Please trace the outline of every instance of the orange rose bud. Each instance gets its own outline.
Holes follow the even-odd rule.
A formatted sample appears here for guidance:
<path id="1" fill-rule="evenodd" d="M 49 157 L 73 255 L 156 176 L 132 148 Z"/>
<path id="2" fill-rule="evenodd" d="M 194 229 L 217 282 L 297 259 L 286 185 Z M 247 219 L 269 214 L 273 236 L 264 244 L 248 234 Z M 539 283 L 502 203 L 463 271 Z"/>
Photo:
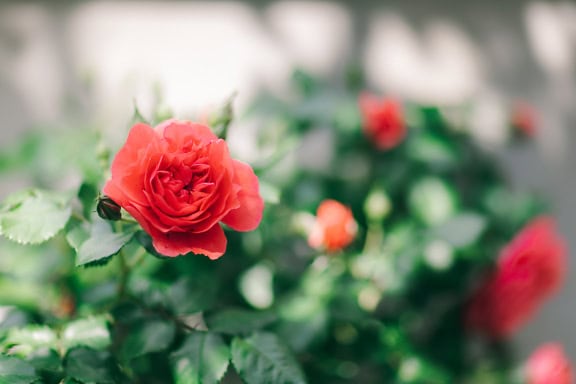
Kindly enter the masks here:
<path id="1" fill-rule="evenodd" d="M 574 381 L 574 373 L 570 362 L 565 354 L 561 345 L 557 343 L 547 343 L 536 349 L 531 355 L 527 361 L 525 366 L 526 384 L 572 384 Z"/>
<path id="2" fill-rule="evenodd" d="M 528 224 L 501 252 L 495 272 L 487 279 L 473 297 L 467 309 L 466 319 L 468 327 L 497 339 L 508 337 L 513 333 L 533 315 L 541 305 L 543 301 L 556 291 L 563 280 L 566 270 L 566 246 L 562 237 L 556 232 L 554 219 L 548 217 L 539 217 Z"/>
<path id="3" fill-rule="evenodd" d="M 359 98 L 359 105 L 362 118 L 363 129 L 367 137 L 372 140 L 377 148 L 381 150 L 388 150 L 397 146 L 406 137 L 406 128 L 402 110 L 400 103 L 394 99 L 390 98 L 380 98 L 368 93 L 362 93 Z"/>
<path id="4" fill-rule="evenodd" d="M 337 201 L 333 200 L 324 200 L 317 209 L 316 221 L 308 239 L 309 245 L 314 248 L 322 248 L 329 252 L 336 252 L 348 246 L 355 238 L 357 231 L 357 225 L 350 209 Z"/>

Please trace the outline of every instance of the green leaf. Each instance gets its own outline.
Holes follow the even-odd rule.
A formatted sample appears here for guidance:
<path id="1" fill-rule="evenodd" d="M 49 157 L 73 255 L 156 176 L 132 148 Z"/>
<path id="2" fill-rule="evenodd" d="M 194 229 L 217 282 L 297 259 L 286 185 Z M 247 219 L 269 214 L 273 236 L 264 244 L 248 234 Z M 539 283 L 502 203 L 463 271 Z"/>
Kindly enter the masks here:
<path id="1" fill-rule="evenodd" d="M 212 305 L 216 296 L 217 290 L 217 280 L 211 276 L 206 277 L 200 276 L 195 276 L 194 278 L 188 277 L 183 278 L 174 283 L 169 286 L 167 293 L 171 308 L 178 314 L 191 314 L 209 309 Z"/>
<path id="2" fill-rule="evenodd" d="M 183 344 L 176 352 L 172 354 L 171 359 L 176 384 L 217 384 L 223 377 L 228 367 L 230 356 L 230 351 L 227 345 L 222 341 L 221 337 L 215 334 L 206 332 L 192 332 L 186 339 Z"/>
<path id="3" fill-rule="evenodd" d="M 487 222 L 484 216 L 470 212 L 466 212 L 453 217 L 439 226 L 434 228 L 433 232 L 436 236 L 441 238 L 455 247 L 464 247 L 473 244 L 479 237 L 486 228 Z"/>
<path id="4" fill-rule="evenodd" d="M 95 349 L 103 349 L 109 346 L 111 342 L 110 335 L 107 325 L 107 319 L 103 316 L 95 317 L 77 320 L 67 325 L 62 331 L 61 338 L 63 345 L 66 349 L 77 346 L 86 346 Z"/>
<path id="5" fill-rule="evenodd" d="M 426 177 L 416 182 L 410 192 L 409 200 L 411 211 L 425 223 L 429 225 L 435 225 L 443 222 L 453 215 L 456 210 L 457 203 L 457 199 L 453 191 L 445 182 L 438 178 L 434 177 Z"/>
<path id="6" fill-rule="evenodd" d="M 457 157 L 452 147 L 447 142 L 428 134 L 421 133 L 408 142 L 408 150 L 409 156 L 426 164 L 442 167 L 447 167 L 457 165 Z"/>
<path id="7" fill-rule="evenodd" d="M 22 328 L 14 328 L 10 330 L 3 344 L 7 346 L 18 346 L 15 350 L 19 354 L 26 356 L 33 352 L 35 350 L 44 347 L 52 347 L 56 343 L 57 337 L 55 332 L 47 326 L 34 325 L 30 325 Z"/>
<path id="8" fill-rule="evenodd" d="M 233 339 L 231 347 L 232 355 L 232 362 L 242 379 L 248 384 L 254 384 L 267 383 L 271 384 L 306 383 L 304 375 L 289 349 L 283 344 L 278 337 L 273 334 L 265 333 L 257 333 L 246 339 L 236 337 Z"/>
<path id="9" fill-rule="evenodd" d="M 29 384 L 34 382 L 39 379 L 36 375 L 35 369 L 31 365 L 24 361 L 14 357 L 0 354 L 0 384 Z"/>
<path id="10" fill-rule="evenodd" d="M 89 235 L 85 240 L 78 245 L 82 237 L 82 230 L 76 229 L 67 236 L 68 240 L 72 246 L 77 245 L 77 253 L 76 266 L 79 266 L 99 262 L 114 255 L 119 252 L 121 248 L 129 242 L 133 235 L 133 232 L 125 233 L 114 233 L 108 222 L 97 220 L 91 226 Z"/>
<path id="11" fill-rule="evenodd" d="M 10 195 L 4 202 L 0 208 L 0 233 L 10 239 L 22 244 L 35 244 L 44 242 L 57 234 L 66 224 L 71 214 L 71 208 L 68 204 L 69 200 L 69 196 L 38 190 L 28 190 Z"/>
<path id="12" fill-rule="evenodd" d="M 175 327 L 173 323 L 160 320 L 152 320 L 136 324 L 134 328 L 130 330 L 120 350 L 120 356 L 125 360 L 129 360 L 147 353 L 161 351 L 169 347 L 174 338 L 175 332 Z"/>
<path id="13" fill-rule="evenodd" d="M 111 354 L 106 351 L 97 351 L 84 347 L 70 349 L 65 358 L 65 369 L 67 376 L 82 382 L 103 384 L 114 383 L 112 371 L 113 361 Z"/>
<path id="14" fill-rule="evenodd" d="M 59 355 L 54 349 L 46 348 L 42 348 L 35 351 L 27 357 L 28 362 L 38 371 L 61 372 L 62 368 L 61 360 Z"/>
<path id="15" fill-rule="evenodd" d="M 228 309 L 214 314 L 206 318 L 206 322 L 209 330 L 222 333 L 231 334 L 243 334 L 253 332 L 273 323 L 277 320 L 277 316 L 274 312 L 268 311 L 253 311 L 241 309 Z"/>

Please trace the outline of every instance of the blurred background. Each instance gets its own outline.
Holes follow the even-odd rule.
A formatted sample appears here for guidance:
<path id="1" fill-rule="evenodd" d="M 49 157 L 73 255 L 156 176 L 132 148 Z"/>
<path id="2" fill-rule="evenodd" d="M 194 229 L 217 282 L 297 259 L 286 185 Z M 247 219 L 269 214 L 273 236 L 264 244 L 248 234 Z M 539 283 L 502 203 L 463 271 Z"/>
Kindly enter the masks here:
<path id="1" fill-rule="evenodd" d="M 69 114 L 88 116 L 107 130 L 123 136 L 135 103 L 144 111 L 152 107 L 158 97 L 180 117 L 206 114 L 237 90 L 236 108 L 241 112 L 263 88 L 281 96 L 289 93 L 290 78 L 295 66 L 318 76 L 339 79 L 348 65 L 360 65 L 376 92 L 393 94 L 405 100 L 449 106 L 469 105 L 472 109 L 470 126 L 480 141 L 502 160 L 513 185 L 535 191 L 551 202 L 552 209 L 575 255 L 576 251 L 576 151 L 572 151 L 576 138 L 576 4 L 568 1 L 484 1 L 474 2 L 439 0 L 405 1 L 255 1 L 0 1 L 0 141 L 5 149 L 25 132 L 39 126 L 47 128 Z M 570 277 L 560 293 L 518 334 L 516 342 L 522 357 L 543 341 L 563 340 L 568 353 L 576 360 L 576 306 L 576 263 L 572 260 Z M 509 105 L 516 100 L 531 104 L 537 112 L 537 133 L 532 145 L 505 150 L 502 144 Z M 0 198 L 20 187 L 17 175 L 1 175 Z"/>

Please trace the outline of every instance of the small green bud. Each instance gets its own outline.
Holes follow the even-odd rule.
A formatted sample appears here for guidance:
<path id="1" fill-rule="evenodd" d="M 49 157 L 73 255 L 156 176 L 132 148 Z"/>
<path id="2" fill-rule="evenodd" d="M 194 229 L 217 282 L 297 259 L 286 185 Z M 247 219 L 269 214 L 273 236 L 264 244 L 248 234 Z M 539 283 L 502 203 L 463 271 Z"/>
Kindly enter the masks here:
<path id="1" fill-rule="evenodd" d="M 375 189 L 370 192 L 365 201 L 364 206 L 365 214 L 370 220 L 377 221 L 383 220 L 391 211 L 392 207 L 390 200 L 384 190 L 380 189 Z"/>
<path id="2" fill-rule="evenodd" d="M 121 207 L 111 199 L 106 196 L 99 196 L 98 201 L 96 209 L 99 216 L 100 217 L 105 220 L 110 220 L 115 221 L 121 219 Z"/>

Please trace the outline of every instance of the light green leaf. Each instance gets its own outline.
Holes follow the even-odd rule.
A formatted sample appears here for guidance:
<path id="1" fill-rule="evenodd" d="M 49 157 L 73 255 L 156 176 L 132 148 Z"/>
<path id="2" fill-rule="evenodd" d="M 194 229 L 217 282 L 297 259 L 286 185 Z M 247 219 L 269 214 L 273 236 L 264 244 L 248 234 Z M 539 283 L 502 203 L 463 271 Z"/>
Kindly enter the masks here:
<path id="1" fill-rule="evenodd" d="M 71 208 L 68 204 L 69 200 L 69 196 L 38 190 L 28 190 L 10 195 L 4 202 L 0 208 L 0 233 L 10 239 L 22 244 L 34 244 L 41 243 L 49 239 L 58 233 L 66 224 L 71 214 Z"/>
<path id="2" fill-rule="evenodd" d="M 457 198 L 453 191 L 445 182 L 438 178 L 432 177 L 426 177 L 416 182 L 410 192 L 409 201 L 410 207 L 414 214 L 420 218 L 425 223 L 432 226 L 443 222 L 453 215 L 456 210 L 457 202 Z"/>
<path id="3" fill-rule="evenodd" d="M 57 339 L 56 333 L 52 329 L 47 326 L 34 325 L 30 325 L 22 328 L 16 328 L 10 329 L 6 338 L 3 343 L 5 346 L 16 346 L 15 352 L 24 356 L 27 356 L 35 350 L 44 347 L 52 347 L 55 343 Z"/>
<path id="4" fill-rule="evenodd" d="M 31 365 L 24 361 L 14 357 L 0 354 L 0 384 L 29 384 L 34 382 L 39 379 L 36 375 L 35 370 Z"/>
<path id="5" fill-rule="evenodd" d="M 65 369 L 67 376 L 85 383 L 114 384 L 112 372 L 112 357 L 110 353 L 106 351 L 96 351 L 89 348 L 81 347 L 70 350 L 65 357 Z"/>
<path id="6" fill-rule="evenodd" d="M 248 384 L 258 384 L 262 383 L 277 384 L 295 384 L 306 383 L 304 375 L 289 349 L 283 344 L 278 337 L 273 334 L 267 333 L 257 333 L 252 336 L 244 339 L 237 337 L 233 339 L 231 347 L 232 353 L 232 362 L 242 379 Z"/>
<path id="7" fill-rule="evenodd" d="M 166 349 L 173 341 L 175 333 L 175 327 L 173 323 L 159 320 L 152 320 L 137 324 L 129 333 L 120 351 L 120 354 L 124 360 L 129 360 L 147 353 L 160 351 Z"/>
<path id="8" fill-rule="evenodd" d="M 172 354 L 171 360 L 176 384 L 217 384 L 223 377 L 228 367 L 230 356 L 230 351 L 227 345 L 222 341 L 221 337 L 215 334 L 206 332 L 192 332 L 186 339 L 183 344 L 176 352 Z"/>
<path id="9" fill-rule="evenodd" d="M 209 330 L 229 334 L 238 334 L 249 333 L 260 329 L 276 321 L 278 316 L 273 312 L 269 311 L 254 311 L 239 309 L 228 309 L 214 314 L 206 318 L 206 322 Z"/>
<path id="10" fill-rule="evenodd" d="M 441 238 L 455 247 L 465 247 L 475 242 L 486 228 L 487 223 L 485 217 L 471 212 L 466 212 L 453 217 L 434 229 L 433 232 L 436 236 Z"/>
<path id="11" fill-rule="evenodd" d="M 64 348 L 70 348 L 76 346 L 86 346 L 95 349 L 102 349 L 107 347 L 111 344 L 110 334 L 107 325 L 107 319 L 103 316 L 84 319 L 81 319 L 68 324 L 62 332 L 61 337 Z"/>
<path id="12" fill-rule="evenodd" d="M 95 221 L 90 228 L 90 235 L 78 248 L 77 253 L 76 266 L 79 266 L 100 261 L 114 255 L 119 252 L 122 247 L 132 238 L 133 233 L 114 233 L 108 222 L 102 221 Z M 74 238 L 70 239 L 71 233 L 68 237 L 68 241 L 76 242 L 80 237 L 80 233 L 73 233 Z"/>

